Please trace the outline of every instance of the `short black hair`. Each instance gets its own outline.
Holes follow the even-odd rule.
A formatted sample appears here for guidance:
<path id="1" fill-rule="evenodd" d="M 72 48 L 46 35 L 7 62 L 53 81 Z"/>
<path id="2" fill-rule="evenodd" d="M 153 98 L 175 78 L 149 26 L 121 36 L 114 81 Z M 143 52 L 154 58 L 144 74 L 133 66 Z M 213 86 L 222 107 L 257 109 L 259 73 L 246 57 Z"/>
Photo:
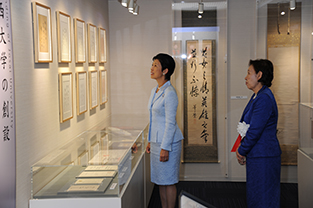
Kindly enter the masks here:
<path id="1" fill-rule="evenodd" d="M 168 71 L 165 75 L 165 79 L 168 80 L 170 80 L 170 78 L 174 71 L 176 65 L 174 59 L 170 55 L 162 53 L 160 53 L 155 56 L 154 56 L 152 60 L 154 61 L 156 58 L 159 61 L 162 67 L 162 71 L 166 69 L 167 67 Z"/>
<path id="2" fill-rule="evenodd" d="M 255 60 L 250 60 L 249 62 L 249 66 L 251 66 L 252 65 L 256 73 L 257 73 L 260 71 L 262 72 L 262 76 L 258 81 L 262 83 L 262 84 L 268 86 L 266 87 L 270 87 L 272 85 L 272 81 L 274 77 L 274 68 L 272 62 L 266 59 L 257 59 Z"/>

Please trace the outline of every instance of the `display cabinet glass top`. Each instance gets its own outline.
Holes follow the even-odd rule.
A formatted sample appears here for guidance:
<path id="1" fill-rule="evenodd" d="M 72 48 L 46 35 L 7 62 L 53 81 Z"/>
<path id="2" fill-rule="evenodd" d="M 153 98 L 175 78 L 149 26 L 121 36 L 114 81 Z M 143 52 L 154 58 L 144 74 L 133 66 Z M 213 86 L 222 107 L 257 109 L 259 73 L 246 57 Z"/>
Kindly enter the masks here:
<path id="1" fill-rule="evenodd" d="M 119 128 L 107 127 L 97 131 L 86 131 L 70 142 L 59 149 L 52 152 L 32 166 L 32 198 L 36 199 L 45 198 L 83 197 L 119 196 L 125 184 L 128 180 L 136 164 L 144 151 L 143 146 L 143 131 L 131 129 L 125 130 Z"/>
<path id="2" fill-rule="evenodd" d="M 309 157 L 313 160 L 313 148 L 301 148 L 299 149 L 303 152 Z"/>

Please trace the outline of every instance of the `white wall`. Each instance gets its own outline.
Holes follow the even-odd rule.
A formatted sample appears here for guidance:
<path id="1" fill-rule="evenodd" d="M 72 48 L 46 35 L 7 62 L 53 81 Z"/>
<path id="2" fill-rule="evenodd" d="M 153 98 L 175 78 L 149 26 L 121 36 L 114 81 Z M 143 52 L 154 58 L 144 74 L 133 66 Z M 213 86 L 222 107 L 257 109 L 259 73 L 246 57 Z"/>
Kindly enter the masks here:
<path id="1" fill-rule="evenodd" d="M 147 105 L 151 89 L 157 85 L 156 81 L 150 78 L 150 70 L 153 56 L 160 52 L 171 53 L 172 22 L 171 7 L 171 1 L 165 0 L 145 0 L 143 1 L 138 1 L 140 8 L 138 17 L 133 15 L 117 1 L 109 1 L 110 37 L 110 50 L 111 74 L 110 78 L 111 82 L 111 100 L 114 105 L 112 105 L 112 114 L 131 114 L 137 116 L 141 116 L 147 123 L 149 118 Z"/>
<path id="2" fill-rule="evenodd" d="M 75 72 L 80 71 L 86 71 L 94 69 L 109 68 L 109 63 L 102 65 L 97 64 L 91 65 L 87 63 L 81 64 L 75 64 L 75 56 L 72 52 L 72 62 L 68 64 L 58 64 L 57 55 L 56 11 L 59 10 L 68 14 L 73 18 L 77 17 L 85 21 L 108 30 L 108 4 L 107 0 L 41 0 L 37 2 L 50 6 L 51 10 L 53 53 L 53 62 L 45 64 L 34 64 L 31 0 L 11 0 L 12 11 L 13 41 L 16 99 L 16 134 L 17 190 L 17 200 L 16 207 L 21 208 L 27 208 L 31 193 L 31 165 L 32 165 L 60 145 L 65 143 L 82 132 L 94 126 L 105 119 L 110 113 L 110 102 L 93 110 L 89 110 L 82 115 L 77 116 L 76 111 L 76 91 L 74 91 L 74 117 L 70 120 L 60 124 L 59 119 L 58 73 L 63 72 L 72 72 L 75 79 Z M 73 40 L 72 36 L 72 50 L 74 50 Z M 76 89 L 74 81 L 74 90 Z"/>

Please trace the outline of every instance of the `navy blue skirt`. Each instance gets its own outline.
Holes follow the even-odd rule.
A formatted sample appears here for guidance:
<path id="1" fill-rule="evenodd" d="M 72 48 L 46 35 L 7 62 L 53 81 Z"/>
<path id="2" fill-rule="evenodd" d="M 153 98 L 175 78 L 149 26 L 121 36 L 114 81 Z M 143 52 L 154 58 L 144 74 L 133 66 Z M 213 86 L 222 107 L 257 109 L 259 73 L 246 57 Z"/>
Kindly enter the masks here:
<path id="1" fill-rule="evenodd" d="M 247 157 L 246 169 L 247 177 L 247 181 L 246 185 L 247 191 L 247 202 L 248 208 L 280 208 L 280 184 L 281 162 L 281 157 L 256 158 L 251 158 Z"/>

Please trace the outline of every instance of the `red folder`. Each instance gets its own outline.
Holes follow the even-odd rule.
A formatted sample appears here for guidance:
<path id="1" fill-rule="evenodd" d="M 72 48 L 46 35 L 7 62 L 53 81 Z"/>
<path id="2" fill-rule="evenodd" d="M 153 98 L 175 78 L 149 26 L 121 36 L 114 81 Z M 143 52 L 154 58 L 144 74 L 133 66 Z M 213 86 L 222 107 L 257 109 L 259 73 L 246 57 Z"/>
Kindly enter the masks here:
<path id="1" fill-rule="evenodd" d="M 231 152 L 236 152 L 236 151 L 240 144 L 242 139 L 240 134 L 239 134 L 236 140 L 236 141 L 233 146 Z"/>

